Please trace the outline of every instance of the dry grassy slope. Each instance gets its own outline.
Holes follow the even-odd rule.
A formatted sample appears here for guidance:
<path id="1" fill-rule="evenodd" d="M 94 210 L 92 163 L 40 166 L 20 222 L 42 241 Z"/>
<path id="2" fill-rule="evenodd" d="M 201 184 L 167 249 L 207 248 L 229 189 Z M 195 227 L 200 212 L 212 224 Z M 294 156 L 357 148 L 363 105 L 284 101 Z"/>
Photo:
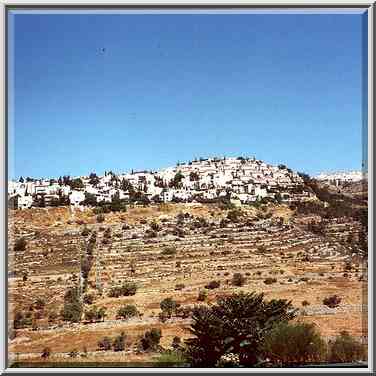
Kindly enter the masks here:
<path id="1" fill-rule="evenodd" d="M 85 226 L 97 231 L 104 276 L 108 276 L 107 288 L 118 281 L 133 280 L 140 286 L 136 296 L 119 298 L 97 297 L 94 304 L 107 308 L 108 317 L 104 323 L 92 324 L 49 330 L 39 330 L 21 329 L 10 347 L 11 352 L 27 353 L 32 352 L 40 353 L 45 346 L 49 346 L 53 352 L 67 352 L 75 348 L 81 351 L 85 345 L 90 352 L 96 350 L 98 340 L 105 335 L 114 336 L 124 330 L 129 344 L 134 344 L 149 327 L 161 327 L 163 334 L 162 345 L 168 347 L 175 335 L 185 338 L 189 337 L 188 322 L 183 320 L 161 323 L 157 319 L 160 301 L 166 297 L 172 297 L 183 305 L 197 304 L 197 294 L 213 278 L 222 281 L 219 289 L 209 291 L 208 304 L 213 303 L 218 295 L 231 293 L 235 291 L 253 291 L 264 292 L 267 298 L 284 298 L 292 301 L 296 307 L 301 307 L 303 301 L 308 300 L 311 308 L 320 310 L 298 319 L 316 323 L 324 336 L 332 336 L 345 329 L 360 337 L 364 328 L 363 316 L 359 308 L 363 301 L 363 283 L 357 280 L 362 271 L 360 266 L 347 277 L 343 276 L 343 258 L 340 248 L 329 251 L 321 239 L 298 229 L 276 228 L 276 232 L 251 229 L 237 225 L 224 229 L 213 227 L 205 236 L 202 229 L 186 231 L 190 233 L 178 241 L 175 237 L 160 235 L 155 239 L 131 238 L 132 233 L 139 231 L 143 234 L 151 221 L 156 220 L 166 227 L 181 212 L 203 217 L 210 221 L 217 221 L 227 215 L 227 211 L 211 205 L 189 204 L 170 204 L 139 208 L 130 208 L 124 213 L 108 213 L 103 224 L 96 224 L 96 217 L 91 210 L 71 212 L 68 208 L 38 209 L 12 212 L 11 223 L 18 233 L 38 231 L 39 235 L 31 239 L 26 254 L 28 258 L 26 265 L 30 271 L 28 280 L 24 283 L 20 277 L 10 279 L 10 294 L 14 306 L 25 310 L 39 295 L 47 301 L 44 316 L 53 311 L 58 312 L 62 305 L 64 290 L 72 284 L 71 273 L 78 270 L 78 264 L 72 264 L 67 274 L 66 264 L 60 262 L 61 255 L 66 256 L 72 241 L 79 242 L 82 237 L 80 233 Z M 117 308 L 125 304 L 135 304 L 143 314 L 143 319 L 126 322 L 112 322 L 116 317 Z M 245 209 L 247 218 L 256 218 L 258 214 L 268 212 L 274 217 L 283 217 L 287 223 L 294 213 L 287 206 L 271 207 L 258 210 L 253 208 Z M 320 313 L 323 298 L 334 294 L 341 295 L 343 309 L 332 315 Z M 238 289 L 227 282 L 235 272 L 241 272 L 247 275 L 246 285 Z M 112 228 L 112 243 L 106 246 L 100 243 L 103 237 L 100 227 Z M 161 256 L 160 252 L 166 244 L 177 246 L 178 254 L 172 257 Z M 308 252 L 314 258 L 317 251 L 320 255 L 313 261 L 304 261 L 300 255 Z M 264 278 L 275 275 L 278 282 L 271 285 L 264 284 Z M 42 256 L 44 244 L 48 244 L 52 251 L 46 256 Z M 127 232 L 120 231 L 124 221 L 133 227 Z M 130 273 L 129 266 L 131 260 L 136 262 L 136 273 Z M 41 328 L 49 326 L 46 319 L 40 319 L 37 324 Z M 93 268 L 88 280 L 95 286 L 95 273 Z M 184 283 L 186 287 L 181 291 L 174 290 L 177 283 Z M 132 352 L 124 358 L 130 360 L 135 359 L 138 355 Z M 102 355 L 94 352 L 87 360 L 97 359 Z M 118 360 L 121 354 L 107 354 Z M 265 245 L 267 250 L 259 251 L 259 245 Z M 176 261 L 181 261 L 181 268 L 176 268 Z M 308 282 L 301 281 L 301 277 L 309 277 Z M 36 260 L 41 266 L 33 266 Z M 90 292 L 96 293 L 95 289 L 89 288 Z M 121 234 L 119 239 L 114 234 Z"/>

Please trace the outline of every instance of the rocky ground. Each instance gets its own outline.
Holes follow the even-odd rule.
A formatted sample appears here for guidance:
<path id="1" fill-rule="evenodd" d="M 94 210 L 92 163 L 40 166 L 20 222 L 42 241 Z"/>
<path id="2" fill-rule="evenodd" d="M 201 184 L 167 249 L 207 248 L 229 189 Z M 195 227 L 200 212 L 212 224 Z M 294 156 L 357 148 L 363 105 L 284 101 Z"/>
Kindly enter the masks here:
<path id="1" fill-rule="evenodd" d="M 80 352 L 79 361 L 149 363 L 156 354 L 139 352 L 137 346 L 140 336 L 152 327 L 162 328 L 161 347 L 169 348 L 175 335 L 183 339 L 189 338 L 190 317 L 174 317 L 163 322 L 159 318 L 161 300 L 170 296 L 184 307 L 191 307 L 196 304 L 211 304 L 218 296 L 236 291 L 251 291 L 264 292 L 267 298 L 286 298 L 301 310 L 297 319 L 315 323 L 324 337 L 330 339 L 344 329 L 356 337 L 366 341 L 367 327 L 365 317 L 367 310 L 366 292 L 367 267 L 357 250 L 347 240 L 356 237 L 362 226 L 349 218 L 331 219 L 326 225 L 324 233 L 318 235 L 307 230 L 307 225 L 314 217 L 298 216 L 286 206 L 243 207 L 240 212 L 221 208 L 215 205 L 187 204 L 162 204 L 144 208 L 140 207 L 129 208 L 126 212 L 105 214 L 105 220 L 99 224 L 95 214 L 89 209 L 83 212 L 63 208 L 35 209 L 9 212 L 9 299 L 10 319 L 17 312 L 27 312 L 39 297 L 46 303 L 42 309 L 32 308 L 33 324 L 17 330 L 14 338 L 9 340 L 10 357 L 15 360 L 41 361 L 41 353 L 46 346 L 51 349 L 50 361 L 78 361 L 67 354 L 75 349 Z M 59 318 L 66 290 L 80 280 L 80 259 L 93 232 L 97 234 L 86 294 L 93 294 L 95 298 L 91 306 L 105 307 L 107 316 L 103 322 L 67 323 Z M 126 350 L 121 352 L 99 351 L 97 342 L 106 335 L 112 337 L 122 332 L 126 334 Z M 108 296 L 110 289 L 125 282 L 136 282 L 138 289 L 135 295 L 117 298 Z M 134 304 L 142 316 L 126 320 L 117 319 L 117 309 L 126 304 Z M 207 302 L 199 302 L 197 298 L 200 290 L 212 280 L 220 281 L 220 287 L 208 290 Z M 337 308 L 329 308 L 323 304 L 323 298 L 337 294 L 342 300 Z M 232 279 L 234 273 L 242 273 L 246 279 L 243 287 L 233 286 Z M 22 236 L 26 241 L 26 250 L 14 251 L 14 244 Z M 266 283 L 268 278 L 276 280 L 270 284 Z M 90 309 L 90 305 L 84 304 L 84 310 Z"/>

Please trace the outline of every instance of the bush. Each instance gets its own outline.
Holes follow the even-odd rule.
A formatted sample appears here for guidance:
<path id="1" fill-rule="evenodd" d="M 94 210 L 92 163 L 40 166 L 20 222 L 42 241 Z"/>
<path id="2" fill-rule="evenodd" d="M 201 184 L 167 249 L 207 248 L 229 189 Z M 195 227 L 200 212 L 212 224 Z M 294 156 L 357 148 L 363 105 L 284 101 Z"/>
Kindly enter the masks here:
<path id="1" fill-rule="evenodd" d="M 63 320 L 73 322 L 79 322 L 81 318 L 82 312 L 82 305 L 79 299 L 79 295 L 77 286 L 72 288 L 68 289 L 64 297 L 64 305 L 62 310 L 61 313 Z"/>
<path id="2" fill-rule="evenodd" d="M 99 350 L 106 351 L 110 350 L 112 345 L 111 339 L 109 337 L 105 336 L 102 340 L 98 341 L 98 346 Z"/>
<path id="3" fill-rule="evenodd" d="M 32 325 L 32 316 L 31 312 L 24 313 L 22 312 L 16 312 L 15 315 L 14 319 L 13 324 L 14 329 L 19 329 Z"/>
<path id="4" fill-rule="evenodd" d="M 137 290 L 137 285 L 134 283 L 125 283 L 121 286 L 116 286 L 111 288 L 108 295 L 110 297 L 130 296 L 132 296 L 136 294 Z"/>
<path id="5" fill-rule="evenodd" d="M 45 347 L 42 352 L 41 355 L 42 358 L 45 359 L 49 357 L 51 353 L 51 351 L 49 347 Z"/>
<path id="6" fill-rule="evenodd" d="M 269 277 L 265 279 L 264 282 L 265 284 L 269 285 L 277 282 L 277 280 L 278 279 Z"/>
<path id="7" fill-rule="evenodd" d="M 351 362 L 355 361 L 364 360 L 366 356 L 366 351 L 362 344 L 354 339 L 348 332 L 344 331 L 333 341 L 329 341 L 329 361 L 334 363 L 341 362 Z"/>
<path id="8" fill-rule="evenodd" d="M 122 307 L 117 311 L 117 317 L 119 317 L 125 319 L 126 319 L 140 315 L 135 305 L 126 305 Z"/>
<path id="9" fill-rule="evenodd" d="M 181 290 L 185 288 L 185 284 L 184 284 L 180 283 L 182 284 L 178 284 L 175 286 L 175 290 Z"/>
<path id="10" fill-rule="evenodd" d="M 14 252 L 24 252 L 26 250 L 27 242 L 25 238 L 23 237 L 21 238 L 16 240 L 14 246 Z"/>
<path id="11" fill-rule="evenodd" d="M 220 281 L 216 281 L 214 280 L 210 282 L 206 285 L 205 286 L 206 289 L 215 289 L 220 287 Z"/>
<path id="12" fill-rule="evenodd" d="M 318 362 L 324 360 L 326 352 L 326 346 L 321 336 L 316 330 L 314 324 L 304 323 L 296 323 L 292 324 L 285 322 L 278 324 L 266 335 L 262 349 L 265 358 L 269 358 L 272 363 L 279 366 L 289 366 L 298 364 L 302 364 Z"/>
<path id="13" fill-rule="evenodd" d="M 91 322 L 96 321 L 104 320 L 104 319 L 106 315 L 106 308 L 103 307 L 98 309 L 96 306 L 93 306 L 90 310 L 85 312 L 85 319 Z"/>
<path id="14" fill-rule="evenodd" d="M 160 306 L 161 309 L 164 314 L 169 318 L 171 318 L 172 315 L 176 313 L 176 309 L 181 305 L 178 303 L 170 297 L 168 297 L 161 301 Z"/>
<path id="15" fill-rule="evenodd" d="M 158 347 L 162 334 L 161 330 L 156 328 L 153 328 L 149 331 L 145 332 L 144 336 L 141 338 L 141 342 L 140 342 L 142 350 L 147 351 L 152 350 L 156 350 Z"/>
<path id="16" fill-rule="evenodd" d="M 177 251 L 175 247 L 171 246 L 172 247 L 166 247 L 161 251 L 161 255 L 165 255 L 170 256 L 176 255 Z"/>
<path id="17" fill-rule="evenodd" d="M 234 210 L 230 210 L 227 215 L 227 219 L 232 222 L 239 222 L 239 221 L 243 214 L 241 210 L 239 209 L 232 209 Z"/>
<path id="18" fill-rule="evenodd" d="M 183 366 L 187 364 L 188 365 L 187 359 L 185 357 L 183 352 L 178 350 L 172 350 L 174 351 L 169 350 L 171 351 L 165 351 L 160 354 L 155 360 L 153 364 L 154 367 L 176 367 Z"/>
<path id="19" fill-rule="evenodd" d="M 176 335 L 173 339 L 171 346 L 172 348 L 176 350 L 176 349 L 180 348 L 181 344 L 181 338 L 177 336 Z"/>
<path id="20" fill-rule="evenodd" d="M 240 273 L 235 273 L 233 276 L 232 280 L 232 284 L 235 286 L 243 286 L 245 284 L 246 280 L 246 278 Z"/>
<path id="21" fill-rule="evenodd" d="M 119 336 L 116 337 L 113 343 L 113 350 L 116 351 L 124 351 L 125 347 L 125 339 L 126 337 L 123 331 Z"/>
<path id="22" fill-rule="evenodd" d="M 102 214 L 98 214 L 96 218 L 98 224 L 99 223 L 103 223 L 105 220 L 105 216 Z"/>
<path id="23" fill-rule="evenodd" d="M 190 338 L 186 341 L 187 349 L 187 355 L 192 365 L 196 367 L 213 367 L 224 354 L 232 352 L 239 355 L 240 365 L 250 366 L 257 364 L 260 353 L 260 346 L 266 333 L 272 328 L 273 324 L 283 321 L 288 321 L 295 317 L 296 311 L 287 300 L 278 300 L 264 301 L 264 294 L 248 293 L 240 293 L 218 298 L 216 304 L 209 306 L 201 305 L 193 308 L 192 322 L 190 330 L 194 337 Z"/>
<path id="24" fill-rule="evenodd" d="M 85 237 L 89 235 L 90 234 L 90 230 L 86 227 L 82 230 L 81 235 Z"/>
<path id="25" fill-rule="evenodd" d="M 305 299 L 302 303 L 302 306 L 307 306 L 311 304 L 306 300 Z"/>
<path id="26" fill-rule="evenodd" d="M 95 298 L 96 297 L 92 294 L 88 294 L 84 295 L 83 299 L 83 303 L 86 304 L 91 305 L 93 302 Z"/>
<path id="27" fill-rule="evenodd" d="M 200 301 L 205 301 L 207 299 L 208 293 L 206 290 L 200 290 L 198 296 L 197 300 Z"/>
<path id="28" fill-rule="evenodd" d="M 334 295 L 329 297 L 328 297 L 323 300 L 323 304 L 329 307 L 330 308 L 334 308 L 338 307 L 341 301 L 341 298 L 336 295 Z"/>
<path id="29" fill-rule="evenodd" d="M 137 285 L 134 283 L 124 283 L 122 287 L 122 295 L 127 296 L 132 296 L 136 294 L 137 290 Z"/>

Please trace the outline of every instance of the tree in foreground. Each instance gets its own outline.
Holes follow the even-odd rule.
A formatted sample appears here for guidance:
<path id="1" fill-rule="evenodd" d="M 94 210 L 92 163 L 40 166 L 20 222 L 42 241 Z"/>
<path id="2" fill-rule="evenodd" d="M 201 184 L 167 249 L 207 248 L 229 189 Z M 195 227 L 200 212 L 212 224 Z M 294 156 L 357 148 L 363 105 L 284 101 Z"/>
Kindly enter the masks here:
<path id="1" fill-rule="evenodd" d="M 356 340 L 347 332 L 343 331 L 337 336 L 335 340 L 329 343 L 329 360 L 336 363 L 339 362 L 350 362 L 362 360 L 366 359 L 366 353 L 365 349 L 361 343 Z"/>
<path id="2" fill-rule="evenodd" d="M 261 348 L 264 338 L 268 331 L 272 329 L 275 324 L 281 322 L 287 322 L 295 317 L 297 311 L 292 307 L 291 302 L 284 300 L 274 300 L 268 301 L 264 300 L 264 294 L 248 293 L 241 292 L 227 297 L 219 297 L 215 305 L 194 307 L 190 331 L 195 336 L 186 341 L 188 358 L 193 366 L 202 367 L 213 367 L 223 355 L 230 353 L 238 355 L 240 365 L 253 366 L 260 362 Z"/>
<path id="3" fill-rule="evenodd" d="M 280 366 L 288 366 L 300 364 L 315 363 L 325 360 L 326 354 L 326 345 L 313 324 L 305 323 L 295 323 L 291 324 L 287 322 L 281 322 L 274 327 L 265 337 L 263 347 L 263 357 L 268 359 L 274 364 Z"/>

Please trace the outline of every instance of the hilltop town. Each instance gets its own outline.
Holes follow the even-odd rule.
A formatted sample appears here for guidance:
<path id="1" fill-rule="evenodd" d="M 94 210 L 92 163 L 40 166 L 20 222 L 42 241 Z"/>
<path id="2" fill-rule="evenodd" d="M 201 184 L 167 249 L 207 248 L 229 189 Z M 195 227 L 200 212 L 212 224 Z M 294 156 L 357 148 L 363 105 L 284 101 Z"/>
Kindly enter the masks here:
<path id="1" fill-rule="evenodd" d="M 364 324 L 364 310 L 368 309 L 363 289 L 367 280 L 368 231 L 367 224 L 367 194 L 361 181 L 341 185 L 294 172 L 285 165 L 274 166 L 253 158 L 201 159 L 157 171 L 133 171 L 123 174 L 116 174 L 110 171 L 101 176 L 92 173 L 88 176 L 76 177 L 63 176 L 56 179 L 33 179 L 28 177 L 9 183 L 8 267 L 9 305 L 9 361 L 16 366 L 92 365 L 96 366 L 151 366 L 163 364 L 169 367 L 188 363 L 195 367 L 194 358 L 181 358 L 191 347 L 193 317 L 204 309 L 210 309 L 224 297 L 243 299 L 253 293 L 264 294 L 266 300 L 283 299 L 290 301 L 296 311 L 296 322 L 315 326 L 318 334 L 328 350 L 319 356 L 321 362 L 338 361 L 331 351 L 333 341 L 350 341 L 355 352 L 346 357 L 348 361 L 365 359 L 364 350 L 367 343 L 367 328 Z M 214 361 L 226 361 L 227 343 Z"/>
<path id="2" fill-rule="evenodd" d="M 92 173 L 88 176 L 73 178 L 66 176 L 55 179 L 42 179 L 22 178 L 17 182 L 10 182 L 8 188 L 8 196 L 12 203 L 12 207 L 23 209 L 34 207 L 69 205 L 76 207 L 82 207 L 86 205 L 94 206 L 98 203 L 112 202 L 114 199 L 126 202 L 200 202 L 214 200 L 226 196 L 235 202 L 248 203 L 265 198 L 286 202 L 308 200 L 313 197 L 310 192 L 304 189 L 303 178 L 284 165 L 273 166 L 255 158 L 239 158 L 203 158 L 157 171 L 133 171 L 123 174 L 116 174 L 110 171 L 101 176 Z"/>

